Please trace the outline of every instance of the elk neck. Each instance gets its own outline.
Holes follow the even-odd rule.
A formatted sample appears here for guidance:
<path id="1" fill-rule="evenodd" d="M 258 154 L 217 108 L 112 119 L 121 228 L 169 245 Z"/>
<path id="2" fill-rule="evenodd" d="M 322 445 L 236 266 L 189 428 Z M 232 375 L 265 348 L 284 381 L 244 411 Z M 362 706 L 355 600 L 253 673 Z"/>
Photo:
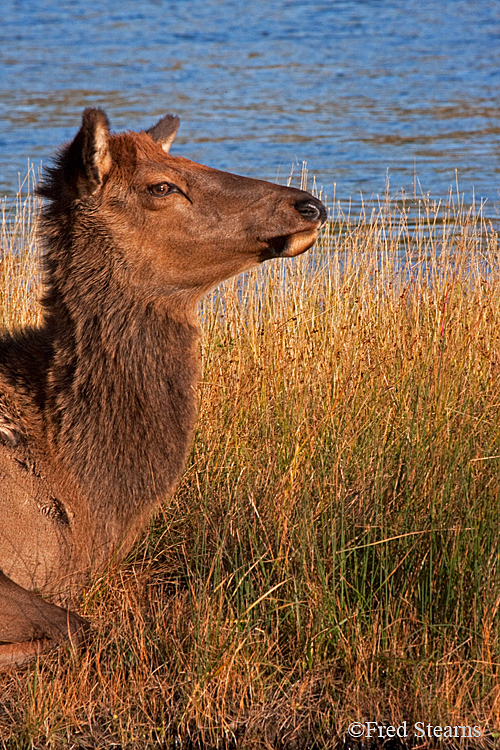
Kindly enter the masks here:
<path id="1" fill-rule="evenodd" d="M 53 353 L 46 380 L 45 421 L 51 452 L 60 460 L 95 509 L 105 508 L 114 532 L 119 533 L 138 513 L 147 512 L 173 489 L 184 464 L 196 417 L 199 365 L 198 344 L 199 332 L 195 314 L 177 298 L 152 294 L 145 295 L 132 284 L 121 254 L 101 225 L 93 224 L 82 231 L 68 220 L 54 223 L 46 210 L 45 226 L 48 243 L 45 259 L 44 329 Z"/>

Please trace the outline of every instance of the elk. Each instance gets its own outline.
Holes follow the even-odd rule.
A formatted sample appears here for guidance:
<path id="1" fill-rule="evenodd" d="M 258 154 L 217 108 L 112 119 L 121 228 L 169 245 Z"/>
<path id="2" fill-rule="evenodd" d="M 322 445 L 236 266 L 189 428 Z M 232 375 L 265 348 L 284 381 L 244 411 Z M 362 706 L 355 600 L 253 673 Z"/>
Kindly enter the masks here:
<path id="1" fill-rule="evenodd" d="M 296 256 L 312 247 L 327 216 L 323 204 L 307 192 L 219 171 L 168 153 L 180 121 L 169 114 L 147 131 L 112 134 L 104 111 L 86 108 L 78 135 L 62 149 L 38 190 L 46 200 L 41 212 L 40 237 L 44 247 L 42 314 L 41 325 L 1 334 L 0 341 L 0 665 L 17 665 L 69 639 L 77 643 L 85 639 L 89 623 L 72 610 L 87 579 L 127 553 L 156 506 L 172 494 L 184 466 L 196 419 L 199 370 L 197 304 L 203 295 L 224 280 L 268 259 Z"/>

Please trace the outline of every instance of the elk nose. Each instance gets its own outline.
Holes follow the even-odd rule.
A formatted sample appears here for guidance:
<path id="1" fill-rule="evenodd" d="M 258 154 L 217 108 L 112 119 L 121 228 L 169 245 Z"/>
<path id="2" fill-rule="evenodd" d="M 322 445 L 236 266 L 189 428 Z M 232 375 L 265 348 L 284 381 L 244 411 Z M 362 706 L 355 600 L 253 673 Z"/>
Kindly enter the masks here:
<path id="1" fill-rule="evenodd" d="M 307 220 L 313 222 L 317 221 L 323 225 L 327 219 L 327 215 L 325 207 L 321 201 L 310 195 L 308 198 L 295 202 L 295 208 L 302 217 Z"/>

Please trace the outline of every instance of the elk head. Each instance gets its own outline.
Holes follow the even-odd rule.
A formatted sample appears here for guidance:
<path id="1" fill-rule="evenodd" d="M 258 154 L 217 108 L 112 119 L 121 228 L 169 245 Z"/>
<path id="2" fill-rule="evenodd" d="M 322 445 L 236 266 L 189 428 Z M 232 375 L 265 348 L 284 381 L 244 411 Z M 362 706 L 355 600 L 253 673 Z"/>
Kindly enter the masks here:
<path id="1" fill-rule="evenodd" d="M 117 253 L 116 264 L 137 285 L 154 290 L 155 294 L 184 293 L 197 299 L 221 281 L 271 258 L 296 256 L 313 245 L 327 216 L 323 203 L 307 192 L 216 170 L 168 153 L 179 126 L 179 119 L 169 114 L 146 132 L 111 134 L 106 116 L 100 109 L 86 109 L 80 131 L 62 156 L 52 175 L 52 187 L 58 181 L 59 197 L 42 188 L 41 192 L 54 200 L 63 201 L 86 227 L 93 221 L 97 223 L 95 236 L 109 237 L 109 252 Z M 62 172 L 60 181 L 53 179 L 58 168 Z"/>

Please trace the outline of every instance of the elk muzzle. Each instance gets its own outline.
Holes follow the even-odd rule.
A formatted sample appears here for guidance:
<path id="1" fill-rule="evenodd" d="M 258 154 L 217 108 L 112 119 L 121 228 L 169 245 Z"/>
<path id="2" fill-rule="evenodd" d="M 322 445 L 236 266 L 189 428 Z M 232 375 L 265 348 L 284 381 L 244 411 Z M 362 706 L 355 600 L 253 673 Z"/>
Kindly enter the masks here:
<path id="1" fill-rule="evenodd" d="M 314 245 L 318 238 L 318 232 L 325 223 L 327 219 L 327 213 L 325 207 L 321 201 L 313 196 L 305 193 L 306 197 L 296 201 L 294 204 L 294 208 L 303 219 L 313 225 L 312 227 L 284 236 L 272 238 L 269 242 L 269 247 L 273 255 L 265 257 L 294 257 L 305 252 Z"/>

